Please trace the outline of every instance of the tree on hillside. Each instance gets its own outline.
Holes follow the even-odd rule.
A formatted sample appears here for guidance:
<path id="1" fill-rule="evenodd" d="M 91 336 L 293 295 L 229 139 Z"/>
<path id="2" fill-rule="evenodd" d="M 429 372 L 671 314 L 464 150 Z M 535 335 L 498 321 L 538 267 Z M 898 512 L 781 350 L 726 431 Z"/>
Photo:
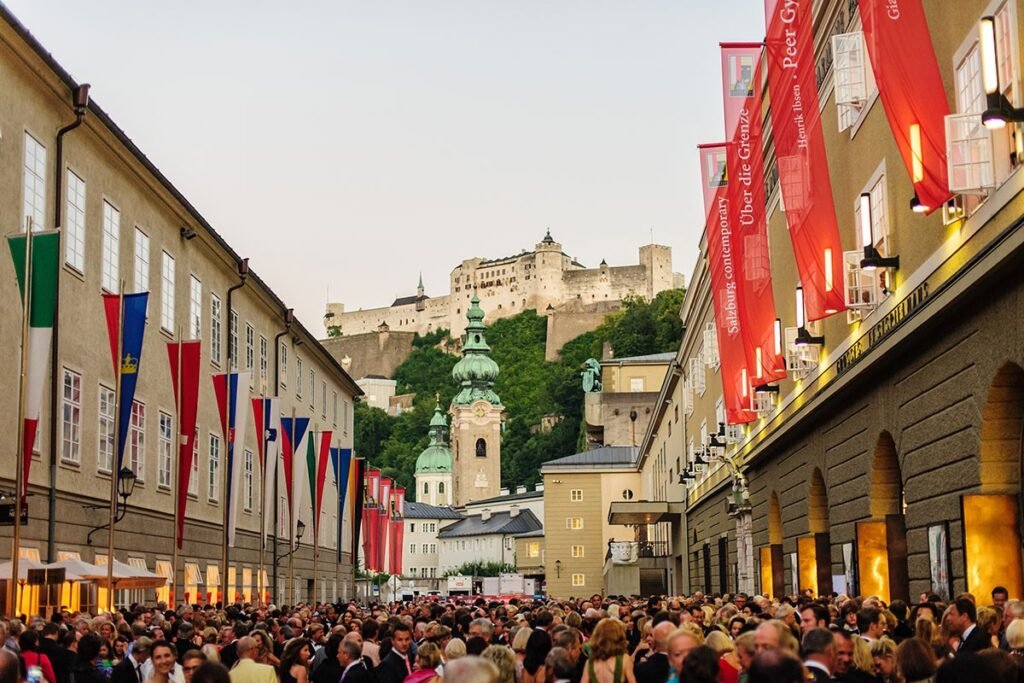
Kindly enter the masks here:
<path id="1" fill-rule="evenodd" d="M 675 351 L 681 342 L 682 326 L 679 312 L 686 290 L 675 289 L 662 291 L 650 302 L 639 296 L 630 296 L 624 299 L 622 309 L 609 315 L 597 330 L 599 337 L 610 344 L 616 357 L 623 357 Z"/>

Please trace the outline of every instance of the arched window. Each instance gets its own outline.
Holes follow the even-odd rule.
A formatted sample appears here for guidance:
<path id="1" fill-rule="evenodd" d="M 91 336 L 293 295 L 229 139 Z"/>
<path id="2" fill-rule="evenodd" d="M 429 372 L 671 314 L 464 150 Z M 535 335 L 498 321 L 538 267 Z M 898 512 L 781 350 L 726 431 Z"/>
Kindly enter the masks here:
<path id="1" fill-rule="evenodd" d="M 423 493 L 425 494 L 429 494 L 429 484 L 428 482 L 424 482 L 423 487 Z"/>
<path id="2" fill-rule="evenodd" d="M 438 483 L 438 494 L 444 494 L 445 492 L 445 485 L 443 481 Z"/>
<path id="3" fill-rule="evenodd" d="M 476 442 L 476 457 L 487 457 L 487 445 L 485 439 L 479 438 Z"/>

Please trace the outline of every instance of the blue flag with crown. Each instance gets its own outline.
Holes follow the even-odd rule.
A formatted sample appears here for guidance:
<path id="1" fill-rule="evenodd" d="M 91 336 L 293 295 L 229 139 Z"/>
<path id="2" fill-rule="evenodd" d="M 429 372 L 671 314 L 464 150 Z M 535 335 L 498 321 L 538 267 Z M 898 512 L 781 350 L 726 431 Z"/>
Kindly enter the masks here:
<path id="1" fill-rule="evenodd" d="M 144 336 L 148 298 L 148 291 L 129 294 L 102 294 L 115 374 L 120 380 L 117 409 L 119 425 L 113 471 L 119 473 L 122 466 L 125 447 L 130 426 Z"/>

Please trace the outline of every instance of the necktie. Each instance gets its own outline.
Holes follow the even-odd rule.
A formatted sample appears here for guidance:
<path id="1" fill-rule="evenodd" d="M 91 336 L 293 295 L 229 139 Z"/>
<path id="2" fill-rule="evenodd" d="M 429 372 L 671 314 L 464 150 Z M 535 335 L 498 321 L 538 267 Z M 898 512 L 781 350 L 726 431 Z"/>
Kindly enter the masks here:
<path id="1" fill-rule="evenodd" d="M 141 672 L 141 667 L 140 663 L 135 665 L 135 670 L 138 683 L 143 683 L 143 678 Z"/>
<path id="2" fill-rule="evenodd" d="M 403 662 L 405 663 L 407 670 L 407 671 L 410 675 L 412 673 L 411 668 L 409 661 L 408 655 L 402 655 Z"/>

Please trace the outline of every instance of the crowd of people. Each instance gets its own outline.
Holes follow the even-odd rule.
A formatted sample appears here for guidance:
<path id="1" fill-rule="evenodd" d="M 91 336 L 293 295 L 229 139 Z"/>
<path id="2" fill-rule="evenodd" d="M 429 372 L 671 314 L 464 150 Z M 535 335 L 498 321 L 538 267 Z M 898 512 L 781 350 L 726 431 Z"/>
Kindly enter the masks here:
<path id="1" fill-rule="evenodd" d="M 811 594 L 774 599 L 742 593 L 649 598 L 593 596 L 576 600 L 455 598 L 423 597 L 412 601 L 367 605 L 356 602 L 290 606 L 133 606 L 111 614 L 55 612 L 49 620 L 25 616 L 0 622 L 0 683 L 786 683 L 842 681 L 853 683 L 1024 682 L 1024 601 L 1010 600 L 1006 589 L 998 587 L 982 603 L 966 592 L 948 602 L 926 593 L 914 604 L 835 595 L 816 598 Z"/>

